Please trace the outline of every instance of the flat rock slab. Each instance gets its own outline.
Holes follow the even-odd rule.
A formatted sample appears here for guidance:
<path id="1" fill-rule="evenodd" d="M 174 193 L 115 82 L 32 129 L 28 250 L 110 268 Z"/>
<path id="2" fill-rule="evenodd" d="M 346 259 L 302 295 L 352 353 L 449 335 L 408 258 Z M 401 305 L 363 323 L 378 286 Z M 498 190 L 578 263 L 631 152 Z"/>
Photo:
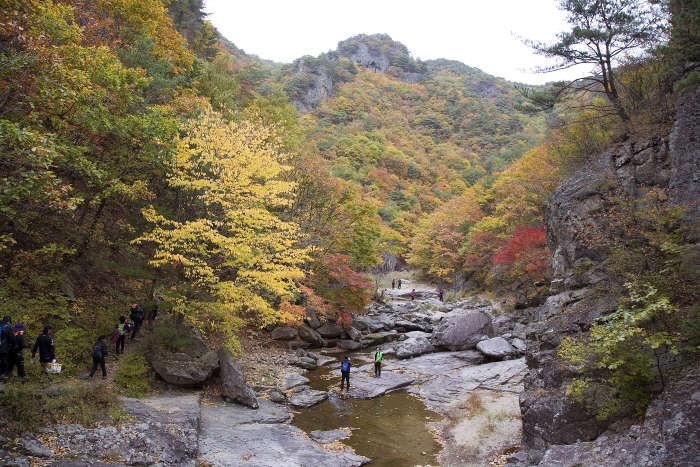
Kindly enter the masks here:
<path id="1" fill-rule="evenodd" d="M 194 467 L 196 462 L 198 432 L 200 424 L 200 395 L 177 394 L 155 396 L 139 400 L 127 398 L 120 398 L 120 403 L 132 417 L 116 426 L 104 425 L 93 427 L 85 427 L 75 424 L 54 426 L 52 435 L 55 445 L 72 460 L 88 462 L 99 462 L 101 455 L 117 455 L 125 465 L 150 465 L 157 463 L 187 467 Z"/>
<path id="2" fill-rule="evenodd" d="M 381 378 L 377 378 L 365 373 L 355 374 L 351 374 L 350 380 L 351 386 L 350 394 L 354 397 L 365 399 L 371 399 L 408 386 L 415 382 L 417 378 L 413 375 L 409 374 L 400 374 L 382 370 Z"/>
<path id="3" fill-rule="evenodd" d="M 456 373 L 458 376 L 466 381 L 477 382 L 480 389 L 512 392 L 520 394 L 524 391 L 523 380 L 527 368 L 524 357 L 519 359 L 491 363 L 470 367 Z"/>
<path id="4" fill-rule="evenodd" d="M 133 415 L 141 415 L 153 417 L 157 415 L 162 417 L 161 421 L 168 423 L 175 423 L 179 425 L 183 425 L 189 428 L 198 428 L 200 421 L 200 404 L 201 396 L 194 394 L 184 394 L 180 395 L 158 395 L 136 400 L 137 399 L 121 398 L 121 404 Z"/>
<path id="5" fill-rule="evenodd" d="M 417 388 L 412 388 L 408 391 L 414 393 L 425 400 L 427 404 L 433 407 L 440 407 L 463 397 L 468 393 L 477 389 L 482 389 L 518 393 L 523 392 L 523 379 L 527 368 L 524 359 L 521 359 L 490 363 L 466 368 L 448 375 L 439 376 Z"/>
<path id="6" fill-rule="evenodd" d="M 290 425 L 271 425 L 249 424 L 234 427 L 219 418 L 220 408 L 202 406 L 203 427 L 199 443 L 199 461 L 205 460 L 218 467 L 355 467 L 369 463 L 370 459 L 353 454 L 349 448 L 337 453 L 325 450 L 317 443 L 305 436 L 304 432 Z"/>
<path id="7" fill-rule="evenodd" d="M 220 401 L 211 406 L 216 409 L 217 418 L 220 423 L 224 423 L 228 425 L 259 424 L 277 424 L 290 423 L 292 416 L 291 410 L 285 406 L 261 398 L 258 399 L 259 405 L 259 409 L 253 409 L 241 404 Z M 214 414 L 209 413 L 209 420 L 215 419 Z"/>
<path id="8" fill-rule="evenodd" d="M 424 355 L 404 360 L 392 360 L 385 365 L 382 369 L 393 370 L 403 370 L 422 375 L 433 376 L 448 373 L 457 369 L 469 367 L 469 363 L 459 357 L 469 350 L 464 352 L 441 352 Z"/>

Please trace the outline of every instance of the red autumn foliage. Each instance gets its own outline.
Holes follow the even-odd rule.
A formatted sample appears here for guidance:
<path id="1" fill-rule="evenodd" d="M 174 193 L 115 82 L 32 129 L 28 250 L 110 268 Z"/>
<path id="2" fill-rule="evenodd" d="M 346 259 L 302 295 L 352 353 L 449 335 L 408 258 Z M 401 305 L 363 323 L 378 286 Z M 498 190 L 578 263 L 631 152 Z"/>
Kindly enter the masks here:
<path id="1" fill-rule="evenodd" d="M 337 314 L 340 324 L 351 324 L 351 313 L 362 314 L 372 295 L 373 283 L 350 268 L 348 255 L 338 255 L 323 259 L 321 266 L 314 275 L 308 276 L 305 281 L 308 286 L 302 289 L 307 297 L 309 304 L 324 314 L 332 313 Z"/>
<path id="2" fill-rule="evenodd" d="M 537 226 L 521 226 L 516 228 L 504 247 L 495 254 L 492 261 L 494 266 L 507 266 L 511 275 L 525 275 L 534 281 L 549 280 L 547 269 L 549 265 L 550 252 L 547 247 L 543 225 Z"/>

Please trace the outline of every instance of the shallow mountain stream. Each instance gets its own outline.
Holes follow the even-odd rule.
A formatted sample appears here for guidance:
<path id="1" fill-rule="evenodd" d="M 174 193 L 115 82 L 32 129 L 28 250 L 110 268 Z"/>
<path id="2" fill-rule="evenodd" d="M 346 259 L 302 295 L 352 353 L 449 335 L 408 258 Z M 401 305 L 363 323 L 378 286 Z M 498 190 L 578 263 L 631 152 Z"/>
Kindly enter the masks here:
<path id="1" fill-rule="evenodd" d="M 441 421 L 443 416 L 427 409 L 421 400 L 402 390 L 372 399 L 363 399 L 352 397 L 352 389 L 349 394 L 339 392 L 340 371 L 337 365 L 328 368 L 320 368 L 305 375 L 310 381 L 311 389 L 330 391 L 329 399 L 318 405 L 307 409 L 297 409 L 299 413 L 294 416 L 293 425 L 307 432 L 333 430 L 347 427 L 352 430 L 352 437 L 341 441 L 354 449 L 356 454 L 370 458 L 372 467 L 404 467 L 420 465 L 437 465 L 436 458 L 441 448 L 427 428 L 425 423 Z"/>

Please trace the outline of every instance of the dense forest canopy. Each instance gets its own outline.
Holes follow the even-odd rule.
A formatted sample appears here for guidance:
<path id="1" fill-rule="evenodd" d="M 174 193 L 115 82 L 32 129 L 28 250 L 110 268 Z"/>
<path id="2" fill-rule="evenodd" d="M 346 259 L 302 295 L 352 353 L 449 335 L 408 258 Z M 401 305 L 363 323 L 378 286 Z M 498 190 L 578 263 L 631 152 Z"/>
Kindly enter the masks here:
<path id="1" fill-rule="evenodd" d="M 153 300 L 155 290 L 163 293 L 163 309 L 236 346 L 236 334 L 243 326 L 299 321 L 309 305 L 346 323 L 371 298 L 371 283 L 363 276 L 380 269 L 387 253 L 418 269 L 429 282 L 536 298 L 547 292 L 549 253 L 542 227 L 541 206 L 552 190 L 587 158 L 621 135 L 668 123 L 665 93 L 680 65 L 686 84 L 697 78 L 697 0 L 679 0 L 662 4 L 676 16 L 665 28 L 672 39 L 637 56 L 617 56 L 613 76 L 608 69 L 560 99 L 561 84 L 528 90 L 453 60 L 415 60 L 406 47 L 383 34 L 350 38 L 320 57 L 303 57 L 291 64 L 275 64 L 242 52 L 207 21 L 201 0 L 28 0 L 1 0 L 0 35 L 0 264 L 1 300 L 6 311 L 35 329 L 51 321 L 65 341 L 84 342 L 108 327 L 133 299 Z M 596 95 L 601 79 L 616 84 L 615 99 L 604 104 Z M 536 44 L 543 53 L 565 56 L 575 44 L 563 35 L 561 47 Z M 547 93 L 554 98 L 544 112 L 532 113 L 528 100 Z"/>

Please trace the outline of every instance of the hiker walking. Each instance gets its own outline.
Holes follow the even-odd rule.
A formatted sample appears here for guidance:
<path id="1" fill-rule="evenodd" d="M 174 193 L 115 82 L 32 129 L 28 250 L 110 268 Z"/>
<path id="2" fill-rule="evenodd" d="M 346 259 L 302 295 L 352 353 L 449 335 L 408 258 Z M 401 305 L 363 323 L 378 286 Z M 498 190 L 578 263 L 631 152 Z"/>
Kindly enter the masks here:
<path id="1" fill-rule="evenodd" d="M 10 316 L 5 316 L 0 324 L 0 379 L 6 379 L 5 373 L 9 374 L 9 369 L 10 355 L 15 351 L 16 343 L 15 335 L 12 331 L 11 323 L 12 319 Z"/>
<path id="2" fill-rule="evenodd" d="M 416 294 L 415 289 L 412 289 L 412 290 L 409 295 L 410 295 L 411 299 L 411 300 L 415 300 L 415 296 Z"/>
<path id="3" fill-rule="evenodd" d="M 341 381 L 340 390 L 342 391 L 344 387 L 344 383 L 347 381 L 347 391 L 349 391 L 350 385 L 350 370 L 352 363 L 350 357 L 346 355 L 341 363 Z"/>
<path id="4" fill-rule="evenodd" d="M 392 289 L 395 289 L 396 283 L 396 279 L 392 279 Z"/>
<path id="5" fill-rule="evenodd" d="M 402 280 L 400 279 L 398 279 L 397 283 L 398 289 L 401 289 L 402 284 Z"/>
<path id="6" fill-rule="evenodd" d="M 54 344 L 50 333 L 53 328 L 51 325 L 45 325 L 43 329 L 43 333 L 37 338 L 32 349 L 31 360 L 33 363 L 38 349 L 39 355 L 39 360 L 43 367 L 45 374 L 47 371 L 47 363 L 55 363 L 55 357 Z"/>
<path id="7" fill-rule="evenodd" d="M 438 298 L 441 302 L 444 301 L 444 289 L 441 289 L 438 293 Z"/>
<path id="8" fill-rule="evenodd" d="M 26 341 L 24 335 L 25 328 L 22 323 L 16 323 L 12 329 L 16 342 L 15 350 L 9 354 L 9 364 L 7 372 L 7 376 L 11 374 L 15 366 L 17 366 L 18 376 L 23 379 L 26 375 L 24 364 L 23 349 L 30 349 L 31 347 Z"/>
<path id="9" fill-rule="evenodd" d="M 159 310 L 159 302 L 163 300 L 161 292 L 155 292 L 155 303 L 146 315 L 146 318 L 148 325 L 149 330 L 153 331 L 153 324 L 158 314 Z"/>
<path id="10" fill-rule="evenodd" d="M 92 354 L 93 362 L 93 366 L 91 372 L 90 370 L 89 378 L 92 378 L 97 369 L 98 365 L 101 367 L 103 380 L 107 379 L 107 374 L 105 364 L 105 358 L 108 354 L 107 347 L 104 341 L 105 335 L 99 335 L 98 339 L 93 348 Z"/>
<path id="11" fill-rule="evenodd" d="M 130 318 L 133 323 L 133 327 L 131 337 L 131 339 L 135 339 L 137 333 L 144 319 L 144 311 L 138 304 L 134 303 L 130 309 Z"/>
<path id="12" fill-rule="evenodd" d="M 120 354 L 120 349 L 122 354 L 123 352 L 127 333 L 129 332 L 130 328 L 129 324 L 126 323 L 126 316 L 120 316 L 119 322 L 113 331 L 112 337 L 112 341 L 116 344 L 115 353 L 118 357 Z"/>
<path id="13" fill-rule="evenodd" d="M 383 355 L 380 349 L 380 347 L 377 347 L 375 351 L 372 354 L 372 358 L 374 362 L 374 377 L 378 377 L 377 378 L 381 377 L 381 368 L 383 357 Z"/>

